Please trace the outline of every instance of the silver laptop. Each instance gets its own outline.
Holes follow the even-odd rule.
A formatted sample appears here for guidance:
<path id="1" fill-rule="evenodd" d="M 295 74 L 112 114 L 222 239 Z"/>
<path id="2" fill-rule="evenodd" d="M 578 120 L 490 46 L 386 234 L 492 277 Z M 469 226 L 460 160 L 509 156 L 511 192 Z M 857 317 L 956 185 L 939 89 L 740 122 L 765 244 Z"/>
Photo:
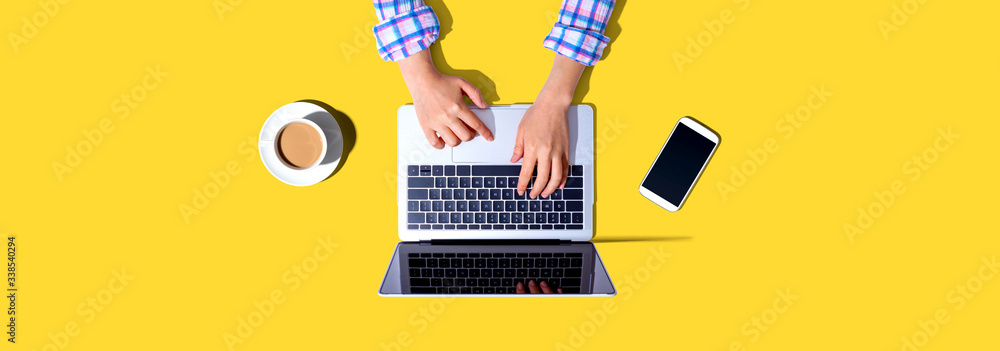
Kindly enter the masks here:
<path id="1" fill-rule="evenodd" d="M 399 244 L 398 243 L 378 293 L 383 296 L 470 295 L 502 296 L 519 294 L 518 281 L 529 296 L 531 281 L 539 290 L 552 290 L 551 296 L 570 295 L 614 296 L 616 291 L 593 244 L 588 241 L 593 237 L 594 171 L 594 110 L 588 105 L 572 105 L 569 111 L 569 177 L 564 188 L 545 198 L 530 199 L 527 194 L 519 196 L 516 190 L 521 165 L 509 163 L 519 123 L 529 105 L 493 106 L 487 109 L 471 109 L 493 131 L 494 141 L 489 142 L 480 137 L 453 148 L 435 149 L 429 145 L 418 122 L 413 105 L 404 105 L 398 109 L 397 192 Z M 541 289 L 543 280 L 547 289 Z"/>

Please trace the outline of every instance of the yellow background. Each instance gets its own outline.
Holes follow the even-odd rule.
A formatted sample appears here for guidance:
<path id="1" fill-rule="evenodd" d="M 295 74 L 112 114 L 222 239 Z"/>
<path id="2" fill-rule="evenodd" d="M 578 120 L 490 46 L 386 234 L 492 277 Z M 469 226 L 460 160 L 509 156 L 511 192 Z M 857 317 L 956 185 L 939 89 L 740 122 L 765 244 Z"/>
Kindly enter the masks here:
<path id="1" fill-rule="evenodd" d="M 369 1 L 237 1 L 220 16 L 213 1 L 68 1 L 16 50 L 9 40 L 44 7 L 34 0 L 7 0 L 0 6 L 2 126 L 0 140 L 0 233 L 18 236 L 18 340 L 3 350 L 227 349 L 224 339 L 276 289 L 285 298 L 236 350 L 394 348 L 402 335 L 406 350 L 459 349 L 639 349 L 726 350 L 736 341 L 749 350 L 861 349 L 898 351 L 940 309 L 949 317 L 920 350 L 997 350 L 1000 281 L 975 278 L 984 261 L 1000 251 L 997 233 L 998 65 L 996 3 L 984 1 L 928 1 L 885 38 L 878 28 L 904 1 L 750 1 L 747 8 L 733 1 L 620 1 L 609 33 L 615 37 L 607 56 L 593 70 L 582 102 L 594 104 L 600 152 L 597 156 L 597 246 L 621 293 L 615 298 L 455 298 L 382 298 L 375 294 L 397 239 L 395 219 L 395 110 L 411 100 L 395 66 L 379 59 L 369 29 L 376 19 Z M 432 2 L 451 29 L 435 49 L 440 69 L 467 77 L 486 91 L 495 86 L 494 104 L 532 102 L 550 67 L 553 53 L 541 47 L 559 0 L 505 3 L 462 1 Z M 303 99 L 321 99 L 352 118 L 358 140 L 343 169 L 330 180 L 303 189 L 285 185 L 269 175 L 252 149 L 263 120 L 281 105 Z M 721 133 L 723 142 L 683 210 L 670 214 L 642 198 L 635 189 L 677 118 L 692 115 Z M 907 188 L 852 244 L 843 229 L 897 179 Z M 672 58 L 726 9 L 736 18 L 680 71 Z M 812 86 L 834 93 L 789 139 L 775 124 L 809 101 Z M 939 127 L 961 136 L 914 181 L 903 165 L 935 144 Z M 780 148 L 725 197 L 717 187 L 772 137 Z M 53 168 L 107 117 L 114 128 L 61 179 Z M 185 218 L 179 210 L 231 163 L 238 172 L 199 213 Z M 124 119 L 111 106 L 142 83 L 148 67 L 169 73 Z M 338 247 L 295 289 L 282 275 L 313 257 L 318 240 L 329 238 Z M 121 269 L 135 278 L 100 311 L 88 316 L 87 299 L 108 298 L 108 281 Z M 948 293 L 971 280 L 983 282 L 977 293 L 958 310 Z M 644 272 L 651 247 L 672 254 L 660 270 Z M 779 289 L 799 297 L 783 314 L 772 311 Z M 775 322 L 755 338 L 744 328 L 757 317 Z M 590 319 L 610 300 L 615 311 L 597 328 Z M 624 279 L 638 274 L 646 279 L 626 295 Z M 422 309 L 436 312 L 433 321 L 419 314 Z M 74 322 L 79 333 L 60 336 Z M 617 120 L 620 129 L 600 134 Z"/>

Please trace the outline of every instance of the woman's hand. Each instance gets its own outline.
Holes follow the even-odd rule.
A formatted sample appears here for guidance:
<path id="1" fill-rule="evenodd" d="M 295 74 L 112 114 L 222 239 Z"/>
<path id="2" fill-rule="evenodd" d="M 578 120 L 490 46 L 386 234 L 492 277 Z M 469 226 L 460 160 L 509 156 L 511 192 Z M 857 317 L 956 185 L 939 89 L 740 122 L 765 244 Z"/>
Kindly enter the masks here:
<path id="1" fill-rule="evenodd" d="M 493 135 L 487 127 L 466 105 L 462 95 L 468 96 L 479 108 L 488 108 L 477 88 L 463 78 L 441 74 L 433 65 L 429 50 L 423 50 L 398 62 L 405 81 L 413 99 L 417 117 L 428 141 L 434 148 L 441 149 L 446 145 L 454 147 L 465 141 L 471 141 L 478 133 L 489 141 L 493 141 Z"/>

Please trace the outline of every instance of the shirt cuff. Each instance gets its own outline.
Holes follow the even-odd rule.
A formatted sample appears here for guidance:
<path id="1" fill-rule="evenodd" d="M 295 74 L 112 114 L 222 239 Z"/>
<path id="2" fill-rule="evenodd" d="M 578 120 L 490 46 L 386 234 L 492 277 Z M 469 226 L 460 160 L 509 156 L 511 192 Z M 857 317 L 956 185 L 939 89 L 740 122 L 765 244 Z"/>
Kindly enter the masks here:
<path id="1" fill-rule="evenodd" d="M 439 22 L 430 6 L 421 6 L 410 12 L 402 13 L 386 19 L 373 27 L 373 33 L 376 39 L 378 52 L 385 61 L 397 61 L 430 47 L 439 36 L 440 27 Z"/>
<path id="2" fill-rule="evenodd" d="M 615 4 L 615 0 L 564 0 L 559 19 L 543 42 L 543 46 L 587 66 L 592 66 L 601 58 L 604 49 L 611 39 L 603 34 Z"/>

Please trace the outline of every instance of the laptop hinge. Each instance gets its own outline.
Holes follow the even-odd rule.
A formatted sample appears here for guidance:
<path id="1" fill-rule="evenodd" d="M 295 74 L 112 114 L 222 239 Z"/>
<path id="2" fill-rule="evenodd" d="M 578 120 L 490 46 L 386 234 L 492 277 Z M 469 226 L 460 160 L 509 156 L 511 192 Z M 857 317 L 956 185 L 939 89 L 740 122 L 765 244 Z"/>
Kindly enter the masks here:
<path id="1" fill-rule="evenodd" d="M 549 239 L 432 239 L 428 240 L 421 240 L 420 245 L 553 245 L 570 244 L 573 242 L 569 240 Z"/>

